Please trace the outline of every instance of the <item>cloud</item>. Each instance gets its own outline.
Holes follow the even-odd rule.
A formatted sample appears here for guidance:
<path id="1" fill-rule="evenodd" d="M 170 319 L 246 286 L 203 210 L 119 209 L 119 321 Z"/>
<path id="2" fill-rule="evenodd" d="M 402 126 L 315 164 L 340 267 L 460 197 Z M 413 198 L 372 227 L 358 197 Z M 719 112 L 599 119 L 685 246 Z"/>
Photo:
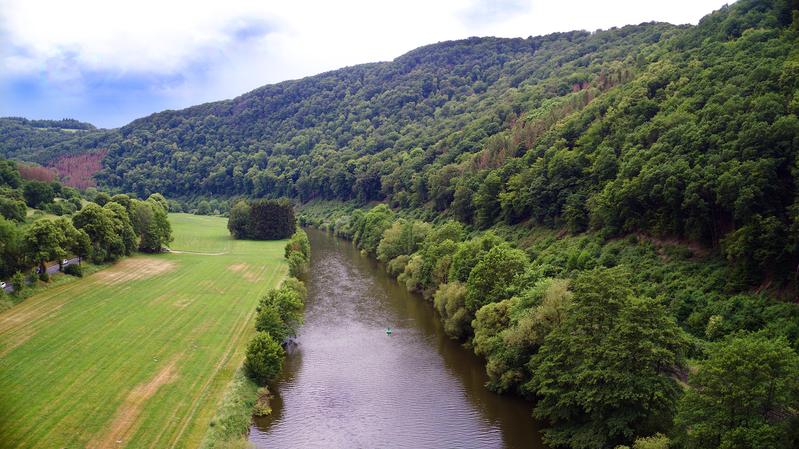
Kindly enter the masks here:
<path id="1" fill-rule="evenodd" d="M 671 2 L 547 0 L 408 0 L 398 2 L 367 0 L 309 1 L 226 0 L 222 2 L 175 0 L 77 0 L 69 2 L 54 0 L 0 0 L 0 115 L 22 115 L 37 118 L 73 117 L 103 126 L 120 126 L 139 116 L 167 108 L 179 108 L 202 102 L 236 96 L 262 85 L 360 63 L 389 60 L 423 44 L 478 35 L 525 36 L 577 29 L 594 29 L 652 20 L 696 23 L 701 16 L 724 4 L 719 0 L 675 0 Z"/>
<path id="2" fill-rule="evenodd" d="M 510 17 L 522 15 L 530 11 L 533 5 L 529 0 L 479 0 L 472 3 L 462 14 L 463 19 L 468 25 L 477 26 L 481 26 L 487 24 L 492 24 Z"/>

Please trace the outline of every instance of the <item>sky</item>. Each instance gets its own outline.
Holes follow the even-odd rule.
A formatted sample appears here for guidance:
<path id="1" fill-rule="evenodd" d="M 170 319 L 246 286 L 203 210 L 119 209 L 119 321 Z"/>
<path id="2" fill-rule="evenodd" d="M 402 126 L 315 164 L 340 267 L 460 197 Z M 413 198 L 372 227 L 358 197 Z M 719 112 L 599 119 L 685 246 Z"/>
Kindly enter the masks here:
<path id="1" fill-rule="evenodd" d="M 708 0 L 555 0 L 336 0 L 214 0 L 0 0 L 0 115 L 43 119 L 73 118 L 103 127 L 119 127 L 137 118 L 166 109 L 177 109 L 209 101 L 232 98 L 264 85 L 362 63 L 391 60 L 421 45 L 473 36 L 525 37 L 579 29 L 591 31 L 655 20 L 677 24 L 692 23 L 730 1 Z"/>

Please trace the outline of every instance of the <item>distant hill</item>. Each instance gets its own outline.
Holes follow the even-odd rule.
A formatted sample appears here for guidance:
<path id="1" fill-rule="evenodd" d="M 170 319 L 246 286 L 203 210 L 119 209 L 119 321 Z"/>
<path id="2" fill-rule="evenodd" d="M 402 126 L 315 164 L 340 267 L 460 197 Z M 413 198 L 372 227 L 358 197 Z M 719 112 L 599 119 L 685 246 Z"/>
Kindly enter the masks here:
<path id="1" fill-rule="evenodd" d="M 142 197 L 156 190 L 172 197 L 237 196 L 380 200 L 395 206 L 453 217 L 482 229 L 500 220 L 511 224 L 526 221 L 578 231 L 593 228 L 612 236 L 637 231 L 689 239 L 718 247 L 749 276 L 792 276 L 799 252 L 799 162 L 799 63 L 795 1 L 743 0 L 704 17 L 696 27 L 649 23 L 590 33 L 579 31 L 522 39 L 476 38 L 424 46 L 389 62 L 361 65 L 263 87 L 236 98 L 147 116 L 116 130 L 68 130 L 2 121 L 0 155 L 48 163 L 66 155 L 107 150 L 96 178 L 102 186 L 138 193 Z M 7 127 L 14 129 L 14 137 L 5 136 Z"/>

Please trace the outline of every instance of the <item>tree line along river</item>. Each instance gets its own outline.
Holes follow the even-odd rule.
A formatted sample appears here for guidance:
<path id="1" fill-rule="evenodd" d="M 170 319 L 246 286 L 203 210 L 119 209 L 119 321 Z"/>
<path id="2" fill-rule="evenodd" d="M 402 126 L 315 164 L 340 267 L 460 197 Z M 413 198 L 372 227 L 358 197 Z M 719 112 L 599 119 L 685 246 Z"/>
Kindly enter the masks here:
<path id="1" fill-rule="evenodd" d="M 315 230 L 308 230 L 312 248 L 311 270 L 307 280 L 308 294 L 304 324 L 288 357 L 281 377 L 273 388 L 272 415 L 255 421 L 249 438 L 258 448 L 363 447 L 421 448 L 425 447 L 544 448 L 538 433 L 538 424 L 531 416 L 532 404 L 516 397 L 494 395 L 483 386 L 487 379 L 481 359 L 446 336 L 431 304 L 408 292 L 389 277 L 380 264 L 362 255 L 348 242 Z"/>

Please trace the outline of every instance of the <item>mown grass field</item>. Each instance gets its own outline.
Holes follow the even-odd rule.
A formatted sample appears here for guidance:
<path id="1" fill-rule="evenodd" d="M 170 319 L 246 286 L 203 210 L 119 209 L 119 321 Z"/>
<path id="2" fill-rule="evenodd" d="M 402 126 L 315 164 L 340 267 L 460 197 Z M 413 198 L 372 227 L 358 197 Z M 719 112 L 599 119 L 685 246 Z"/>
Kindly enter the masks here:
<path id="1" fill-rule="evenodd" d="M 235 241 L 229 238 L 224 218 L 171 214 L 175 240 L 170 247 L 181 253 L 134 256 L 81 280 L 47 290 L 0 314 L 0 447 L 53 448 L 105 447 L 154 448 L 188 448 L 198 446 L 225 388 L 243 359 L 243 348 L 254 330 L 252 324 L 258 298 L 280 281 L 287 271 L 283 256 L 284 242 Z"/>

